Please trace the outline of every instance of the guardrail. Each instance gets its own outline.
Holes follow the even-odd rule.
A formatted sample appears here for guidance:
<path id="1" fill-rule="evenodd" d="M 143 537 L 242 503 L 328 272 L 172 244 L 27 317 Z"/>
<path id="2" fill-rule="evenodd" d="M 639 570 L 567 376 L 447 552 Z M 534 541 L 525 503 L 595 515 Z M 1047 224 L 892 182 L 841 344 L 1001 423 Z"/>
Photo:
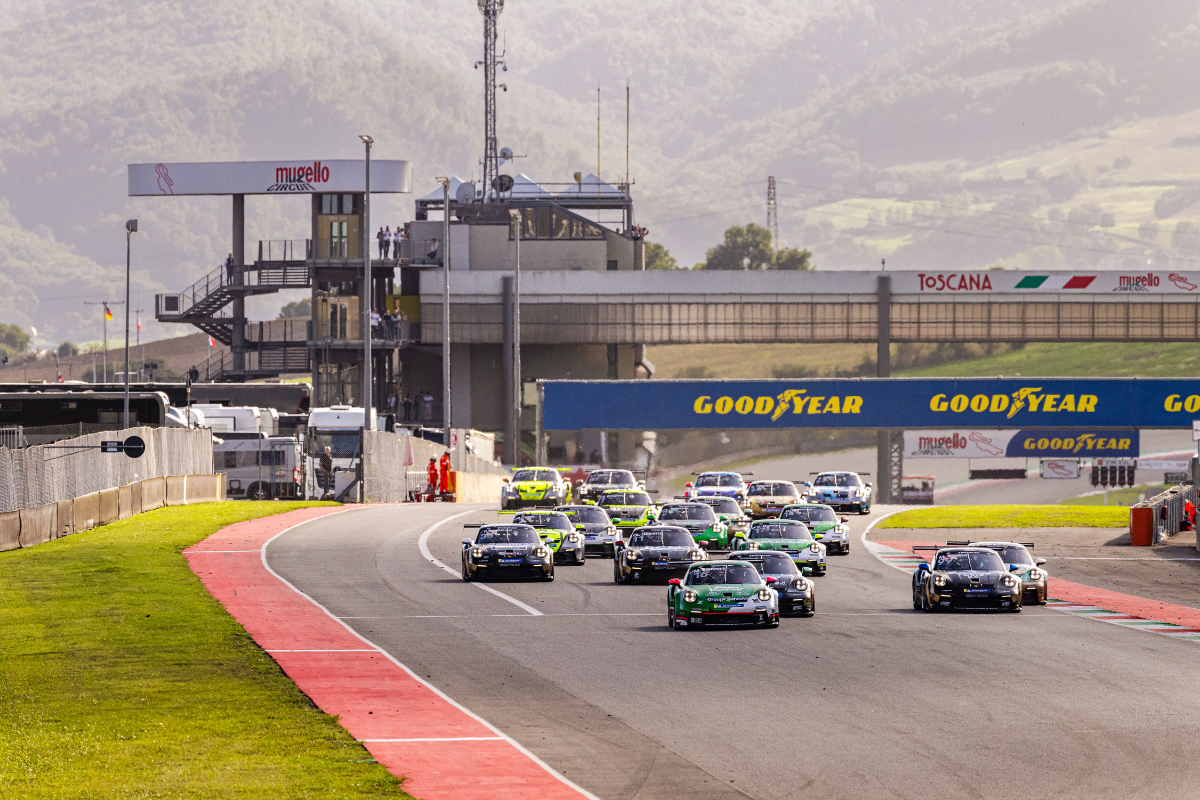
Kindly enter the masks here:
<path id="1" fill-rule="evenodd" d="M 1196 485 L 1179 484 L 1158 495 L 1135 504 L 1130 510 L 1130 526 L 1131 544 L 1135 546 L 1147 546 L 1155 544 L 1183 530 L 1186 517 L 1185 506 L 1190 501 L 1194 507 L 1199 503 Z M 1200 541 L 1196 547 L 1200 551 Z"/>

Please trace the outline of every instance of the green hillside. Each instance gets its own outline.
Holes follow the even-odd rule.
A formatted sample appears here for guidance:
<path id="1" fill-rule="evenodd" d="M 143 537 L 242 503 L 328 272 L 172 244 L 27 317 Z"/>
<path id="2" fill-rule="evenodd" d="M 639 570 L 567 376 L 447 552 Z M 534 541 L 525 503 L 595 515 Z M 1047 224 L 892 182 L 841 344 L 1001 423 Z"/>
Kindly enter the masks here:
<path id="1" fill-rule="evenodd" d="M 948 376 L 957 377 L 1000 376 L 1047 377 L 1051 376 L 1080 377 L 1130 376 L 1167 377 L 1200 374 L 1200 346 L 1186 343 L 1043 343 L 1027 345 L 1024 349 L 968 360 L 908 369 L 896 373 L 908 377 L 927 377 Z"/>

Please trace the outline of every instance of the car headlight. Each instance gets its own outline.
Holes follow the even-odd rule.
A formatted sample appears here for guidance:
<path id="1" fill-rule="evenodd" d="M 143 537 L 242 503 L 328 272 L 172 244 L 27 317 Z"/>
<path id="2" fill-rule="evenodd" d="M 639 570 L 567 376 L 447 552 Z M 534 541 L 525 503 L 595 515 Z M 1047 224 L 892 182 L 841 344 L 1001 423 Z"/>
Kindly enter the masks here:
<path id="1" fill-rule="evenodd" d="M 1040 580 L 1045 576 L 1043 572 L 1036 568 L 1032 568 L 1027 574 L 1028 579 L 1032 581 L 1036 581 Z"/>
<path id="2" fill-rule="evenodd" d="M 471 557 L 477 559 L 482 557 L 483 553 L 482 549 L 478 548 L 474 548 L 471 552 Z"/>
<path id="3" fill-rule="evenodd" d="M 821 545 L 815 542 L 810 545 L 809 549 L 814 553 L 819 553 L 821 550 Z"/>
<path id="4" fill-rule="evenodd" d="M 839 524 L 833 529 L 835 533 L 840 534 L 844 534 L 848 532 L 846 526 Z"/>
<path id="5" fill-rule="evenodd" d="M 803 578 L 797 578 L 793 583 L 795 589 L 802 591 L 808 590 L 808 582 Z"/>
<path id="6" fill-rule="evenodd" d="M 770 589 L 765 587 L 758 590 L 756 596 L 758 600 L 768 601 L 772 599 L 772 594 Z"/>
<path id="7" fill-rule="evenodd" d="M 1013 587 L 1017 585 L 1017 581 L 1015 577 L 1011 575 L 1004 575 L 1001 579 L 1002 585 L 1009 587 Z"/>
<path id="8" fill-rule="evenodd" d="M 750 541 L 747 545 L 747 549 L 752 550 L 758 550 L 760 547 L 758 542 L 754 541 Z"/>
<path id="9" fill-rule="evenodd" d="M 537 547 L 533 552 L 533 556 L 540 558 L 546 558 L 549 554 L 549 550 L 544 547 Z"/>
<path id="10" fill-rule="evenodd" d="M 616 529 L 614 525 L 609 525 L 605 530 L 605 535 L 612 536 L 616 535 Z"/>
<path id="11" fill-rule="evenodd" d="M 634 549 L 630 549 L 626 551 L 626 560 L 630 562 L 635 562 L 641 560 L 641 556 L 640 551 Z"/>
<path id="12" fill-rule="evenodd" d="M 700 561 L 705 559 L 705 554 L 703 550 L 695 550 L 691 552 L 691 559 L 694 561 Z"/>
<path id="13" fill-rule="evenodd" d="M 575 533 L 569 533 L 566 538 L 570 542 L 575 543 L 579 542 L 581 538 L 579 534 Z"/>
<path id="14" fill-rule="evenodd" d="M 684 592 L 683 598 L 684 602 L 689 604 L 697 602 L 698 596 L 696 592 L 689 589 Z"/>
<path id="15" fill-rule="evenodd" d="M 936 575 L 933 580 L 935 586 L 941 587 L 947 585 L 948 581 L 947 576 L 943 575 Z"/>

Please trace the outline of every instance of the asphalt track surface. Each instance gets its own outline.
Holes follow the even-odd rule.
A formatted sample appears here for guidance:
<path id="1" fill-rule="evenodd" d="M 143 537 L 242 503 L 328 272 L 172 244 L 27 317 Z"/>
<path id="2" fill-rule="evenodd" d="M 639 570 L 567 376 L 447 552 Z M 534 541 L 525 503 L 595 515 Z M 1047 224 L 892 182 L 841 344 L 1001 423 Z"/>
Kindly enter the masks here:
<path id="1" fill-rule="evenodd" d="M 1200 644 L 1133 631 L 1032 606 L 1020 614 L 964 613 L 926 615 L 912 610 L 908 577 L 869 554 L 858 540 L 867 518 L 851 517 L 855 543 L 849 556 L 831 556 L 829 575 L 817 579 L 817 616 L 787 619 L 775 630 L 676 631 L 667 627 L 664 586 L 615 586 L 610 561 L 596 558 L 581 567 L 559 567 L 555 582 L 490 582 L 497 595 L 463 581 L 423 557 L 417 540 L 432 526 L 468 506 L 407 506 L 364 509 L 311 522 L 276 539 L 266 551 L 273 569 L 441 690 L 495 725 L 570 779 L 602 798 L 981 797 L 1195 798 L 1200 781 L 1200 699 L 1193 685 Z M 479 510 L 435 528 L 426 538 L 430 555 L 457 570 L 464 522 L 494 521 L 493 509 Z M 542 613 L 537 616 L 501 595 Z"/>

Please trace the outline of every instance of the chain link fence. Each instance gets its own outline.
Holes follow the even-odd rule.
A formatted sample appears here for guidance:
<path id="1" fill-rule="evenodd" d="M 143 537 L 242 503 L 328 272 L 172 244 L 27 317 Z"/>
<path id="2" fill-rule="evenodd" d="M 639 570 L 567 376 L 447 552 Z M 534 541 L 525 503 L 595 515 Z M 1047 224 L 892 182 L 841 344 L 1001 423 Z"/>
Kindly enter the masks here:
<path id="1" fill-rule="evenodd" d="M 21 449 L 0 448 L 0 513 L 38 507 L 55 502 L 69 500 L 149 478 L 185 475 L 213 475 L 212 435 L 209 429 L 163 428 L 138 427 L 119 433 L 96 433 L 62 441 L 53 446 L 38 446 Z M 145 453 L 136 460 L 121 453 L 100 453 L 100 441 L 127 437 L 132 435 L 140 436 L 146 443 Z"/>

